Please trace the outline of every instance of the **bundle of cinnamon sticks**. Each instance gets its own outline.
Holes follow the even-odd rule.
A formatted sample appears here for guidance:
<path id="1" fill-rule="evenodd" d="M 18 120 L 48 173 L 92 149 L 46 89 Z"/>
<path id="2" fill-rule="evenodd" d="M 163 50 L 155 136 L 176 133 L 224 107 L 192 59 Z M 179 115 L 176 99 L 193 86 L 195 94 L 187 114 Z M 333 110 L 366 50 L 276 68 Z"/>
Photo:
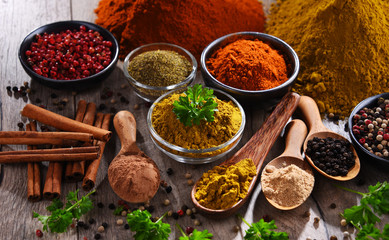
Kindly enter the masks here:
<path id="1" fill-rule="evenodd" d="M 26 131 L 6 131 L 0 132 L 0 144 L 28 144 L 27 150 L 19 151 L 0 152 L 0 163 L 11 163 L 28 162 L 28 199 L 31 201 L 37 201 L 41 199 L 39 162 L 45 161 L 49 161 L 49 165 L 44 186 L 43 197 L 47 199 L 51 199 L 59 197 L 61 193 L 61 184 L 63 172 L 63 164 L 66 163 L 66 180 L 70 175 L 72 180 L 83 180 L 83 190 L 88 191 L 94 187 L 98 170 L 106 142 L 110 139 L 112 133 L 108 130 L 111 118 L 111 114 L 96 113 L 96 105 L 82 100 L 78 104 L 77 114 L 75 120 L 71 119 L 30 104 L 27 104 L 22 111 L 22 115 L 62 131 L 64 132 L 36 132 L 36 122 L 32 121 L 26 125 Z M 50 149 L 36 149 L 36 145 L 41 145 L 44 144 L 49 144 L 53 147 Z"/>

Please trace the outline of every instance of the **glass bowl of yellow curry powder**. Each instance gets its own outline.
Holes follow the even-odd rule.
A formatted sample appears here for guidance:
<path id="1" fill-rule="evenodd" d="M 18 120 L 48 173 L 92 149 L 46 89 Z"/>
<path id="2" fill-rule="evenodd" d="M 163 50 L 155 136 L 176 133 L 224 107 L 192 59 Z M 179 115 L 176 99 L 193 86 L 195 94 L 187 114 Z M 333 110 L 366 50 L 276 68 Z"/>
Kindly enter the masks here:
<path id="1" fill-rule="evenodd" d="M 170 91 L 186 87 L 196 78 L 197 62 L 193 55 L 190 52 L 179 46 L 167 43 L 154 43 L 150 44 L 144 45 L 133 50 L 125 58 L 123 66 L 123 71 L 128 81 L 139 97 L 147 101 L 152 102 L 162 95 Z"/>
<path id="2" fill-rule="evenodd" d="M 242 136 L 246 121 L 245 113 L 241 105 L 230 95 L 219 90 L 204 87 L 198 83 L 193 86 L 186 89 L 177 90 L 166 93 L 156 100 L 149 110 L 147 117 L 147 125 L 153 141 L 156 146 L 164 153 L 175 160 L 180 162 L 194 164 L 200 164 L 212 162 L 219 159 L 224 156 L 237 146 Z"/>

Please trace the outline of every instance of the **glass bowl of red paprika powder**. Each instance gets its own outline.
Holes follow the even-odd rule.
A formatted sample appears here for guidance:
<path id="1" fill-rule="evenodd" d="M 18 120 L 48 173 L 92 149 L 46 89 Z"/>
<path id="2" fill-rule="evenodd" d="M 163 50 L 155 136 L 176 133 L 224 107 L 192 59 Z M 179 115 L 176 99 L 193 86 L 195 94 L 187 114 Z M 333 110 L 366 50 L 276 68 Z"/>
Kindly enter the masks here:
<path id="1" fill-rule="evenodd" d="M 200 60 L 201 71 L 205 84 L 208 86 L 220 89 L 230 94 L 242 103 L 249 104 L 257 104 L 260 102 L 278 100 L 291 90 L 292 86 L 296 79 L 299 71 L 299 60 L 297 54 L 287 43 L 276 37 L 267 34 L 256 32 L 240 32 L 222 36 L 211 43 L 203 50 Z"/>
<path id="2" fill-rule="evenodd" d="M 23 68 L 29 76 L 47 86 L 59 89 L 79 90 L 95 86 L 101 81 L 107 78 L 115 68 L 118 60 L 119 50 L 118 42 L 115 38 L 109 31 L 102 27 L 93 23 L 82 21 L 60 21 L 41 26 L 29 33 L 22 42 L 19 49 L 18 56 Z"/>

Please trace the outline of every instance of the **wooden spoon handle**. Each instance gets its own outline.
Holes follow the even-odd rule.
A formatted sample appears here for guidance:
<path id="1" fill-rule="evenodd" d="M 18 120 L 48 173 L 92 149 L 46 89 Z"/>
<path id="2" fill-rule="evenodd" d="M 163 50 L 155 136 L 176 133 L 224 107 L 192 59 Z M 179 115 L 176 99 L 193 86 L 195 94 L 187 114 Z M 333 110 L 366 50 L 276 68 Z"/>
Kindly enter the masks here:
<path id="1" fill-rule="evenodd" d="M 303 118 L 308 127 L 310 136 L 313 133 L 324 131 L 325 131 L 329 130 L 323 125 L 318 107 L 316 103 L 311 97 L 305 96 L 301 96 L 300 101 L 298 105 L 298 107 L 301 112 L 303 116 Z"/>
<path id="2" fill-rule="evenodd" d="M 133 114 L 128 111 L 119 111 L 115 116 L 113 120 L 113 123 L 116 131 L 119 137 L 121 144 L 121 149 L 119 153 L 117 154 L 120 155 L 126 153 L 132 153 L 136 154 L 136 153 L 140 152 L 140 150 L 136 145 L 136 121 L 133 115 Z"/>
<path id="3" fill-rule="evenodd" d="M 304 142 L 305 138 L 307 134 L 307 128 L 305 124 L 302 120 L 296 119 L 290 122 L 287 126 L 286 132 L 287 132 L 285 143 L 285 149 L 283 153 L 280 155 L 285 156 L 289 156 L 296 157 L 302 159 L 301 151 L 302 145 Z"/>
<path id="4" fill-rule="evenodd" d="M 268 117 L 260 128 L 245 145 L 228 160 L 226 162 L 227 165 L 234 164 L 245 158 L 251 158 L 257 167 L 258 172 L 262 164 L 271 148 L 283 129 L 288 120 L 291 116 L 297 107 L 300 97 L 297 93 L 287 93 L 281 100 L 273 111 Z"/>

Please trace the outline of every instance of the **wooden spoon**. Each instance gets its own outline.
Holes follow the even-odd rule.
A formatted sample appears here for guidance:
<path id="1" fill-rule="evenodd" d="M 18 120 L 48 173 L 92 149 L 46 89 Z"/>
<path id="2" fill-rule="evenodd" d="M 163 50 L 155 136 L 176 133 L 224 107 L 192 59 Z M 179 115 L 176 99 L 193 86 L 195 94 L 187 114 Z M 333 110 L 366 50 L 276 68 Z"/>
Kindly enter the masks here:
<path id="1" fill-rule="evenodd" d="M 117 156 L 112 161 L 108 169 L 108 179 L 111 186 L 115 193 L 122 199 L 131 203 L 141 203 L 150 200 L 156 193 L 160 184 L 160 172 L 156 164 L 136 146 L 136 122 L 134 117 L 129 111 L 120 111 L 115 116 L 113 122 L 121 143 L 121 149 Z"/>
<path id="2" fill-rule="evenodd" d="M 301 148 L 307 134 L 307 128 L 303 121 L 296 119 L 291 121 L 287 126 L 288 131 L 285 142 L 285 149 L 283 153 L 278 157 L 269 162 L 266 166 L 262 172 L 261 179 L 261 184 L 264 177 L 268 173 L 267 168 L 270 172 L 270 168 L 274 167 L 278 169 L 283 168 L 293 164 L 302 169 L 314 177 L 310 166 L 303 158 L 301 154 Z M 264 190 L 264 195 L 271 205 L 278 209 L 283 210 L 290 210 L 296 208 L 302 204 L 309 196 L 313 189 L 314 183 L 314 179 L 313 177 L 313 182 L 309 184 L 310 188 L 309 195 L 298 204 L 291 206 L 284 206 L 280 205 L 271 199 L 266 195 Z"/>
<path id="3" fill-rule="evenodd" d="M 315 101 L 311 98 L 307 96 L 302 96 L 298 106 L 309 129 L 308 135 L 304 143 L 303 148 L 304 152 L 306 152 L 307 146 L 308 141 L 313 139 L 314 137 L 323 138 L 331 137 L 331 138 L 344 140 L 348 141 L 346 138 L 336 133 L 331 131 L 324 126 L 321 119 L 320 113 Z M 340 181 L 345 181 L 350 180 L 356 177 L 360 170 L 360 161 L 358 156 L 353 146 L 351 144 L 351 149 L 354 155 L 355 159 L 355 165 L 351 168 L 346 176 L 333 176 L 326 173 L 319 168 L 313 163 L 312 159 L 305 154 L 308 161 L 317 171 L 328 178 Z"/>
<path id="4" fill-rule="evenodd" d="M 211 217 L 226 217 L 231 215 L 237 211 L 248 199 L 254 187 L 263 162 L 271 148 L 294 111 L 297 107 L 300 96 L 296 93 L 289 93 L 284 96 L 268 118 L 265 121 L 261 127 L 244 146 L 231 157 L 231 158 L 220 164 L 227 166 L 235 164 L 244 159 L 249 158 L 253 160 L 257 170 L 257 175 L 252 180 L 247 195 L 231 207 L 227 209 L 217 210 L 207 208 L 199 204 L 195 197 L 197 182 L 194 186 L 191 193 L 192 200 L 196 208 L 201 212 Z"/>

